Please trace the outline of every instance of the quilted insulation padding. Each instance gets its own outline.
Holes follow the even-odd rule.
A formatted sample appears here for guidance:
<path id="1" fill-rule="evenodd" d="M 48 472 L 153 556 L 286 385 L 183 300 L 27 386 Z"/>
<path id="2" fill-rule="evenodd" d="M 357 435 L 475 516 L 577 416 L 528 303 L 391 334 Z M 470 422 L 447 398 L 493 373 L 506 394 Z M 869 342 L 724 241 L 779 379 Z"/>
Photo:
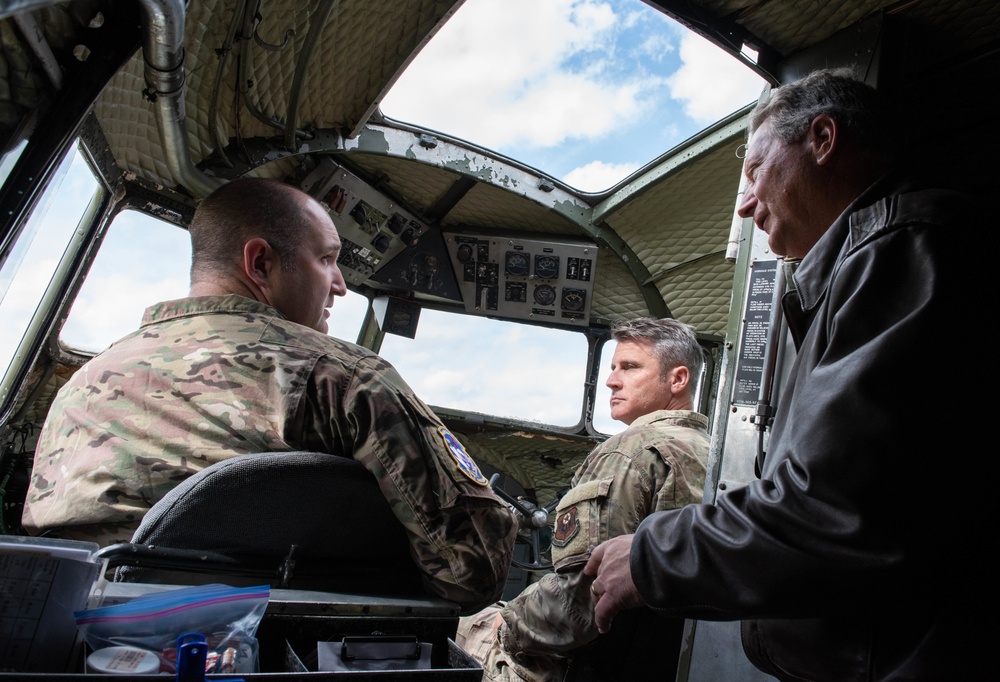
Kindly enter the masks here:
<path id="1" fill-rule="evenodd" d="M 441 199 L 448 190 L 459 178 L 458 174 L 434 166 L 396 157 L 357 153 L 349 156 L 349 163 L 374 178 L 378 178 L 406 204 L 411 208 L 425 213 Z"/>
<path id="2" fill-rule="evenodd" d="M 545 207 L 524 199 L 504 189 L 478 182 L 442 221 L 444 225 L 455 226 L 463 225 L 483 228 L 539 231 L 552 235 L 583 236 L 581 229 L 570 221 Z"/>
<path id="3" fill-rule="evenodd" d="M 41 93 L 42 74 L 34 68 L 25 47 L 14 29 L 12 20 L 0 20 L 0 133 L 0 148 L 5 147 L 7 135 L 26 113 L 38 103 Z"/>
<path id="4" fill-rule="evenodd" d="M 413 0 L 403 3 L 386 0 L 341 0 L 333 11 L 307 71 L 299 109 L 299 127 L 354 129 L 426 38 L 456 4 L 455 0 Z M 309 21 L 318 3 L 262 0 L 257 37 L 273 46 L 284 43 L 287 30 L 295 31 L 283 50 L 267 50 L 252 40 L 248 41 L 247 80 L 252 82 L 247 95 L 265 115 L 283 124 L 289 107 L 289 96 L 300 48 L 308 33 Z M 197 164 L 215 148 L 208 125 L 216 78 L 222 59 L 217 53 L 225 43 L 236 4 L 233 0 L 193 0 L 185 20 L 185 103 L 192 161 Z M 172 182 L 158 150 L 158 133 L 151 106 L 142 102 L 143 70 L 141 54 L 137 54 L 107 88 L 95 110 L 122 168 L 154 182 Z M 223 71 L 216 119 L 224 142 L 238 135 L 247 138 L 284 134 L 279 130 L 256 119 L 245 106 L 235 107 L 238 72 L 235 44 Z"/>
<path id="5" fill-rule="evenodd" d="M 666 304 L 675 318 L 693 326 L 700 333 L 724 337 L 732 290 L 734 264 L 725 260 L 720 252 L 710 259 L 671 272 L 657 281 L 657 286 L 664 296 Z"/>
<path id="6" fill-rule="evenodd" d="M 995 43 L 1000 32 L 1000 3 L 995 0 L 960 0 L 953 2 L 938 0 L 934 2 L 920 2 L 906 9 L 904 15 L 920 26 L 928 41 L 933 41 L 934 49 L 914 51 L 913 58 L 927 64 L 944 63 L 955 54 L 972 53 L 990 43 Z"/>
<path id="7" fill-rule="evenodd" d="M 724 254 L 733 217 L 733 209 L 738 191 L 742 162 L 735 153 L 743 141 L 735 139 L 702 156 L 633 200 L 605 220 L 629 244 L 649 271 L 654 282 L 675 317 L 695 326 L 699 332 L 724 335 L 732 282 L 732 264 L 725 261 Z"/>
<path id="8" fill-rule="evenodd" d="M 610 325 L 619 320 L 649 315 L 649 311 L 634 277 L 619 257 L 606 247 L 599 248 L 596 270 L 597 276 L 594 285 L 593 300 L 591 314 L 593 321 L 601 321 Z"/>
<path id="9" fill-rule="evenodd" d="M 794 2 L 782 2 L 751 0 L 704 0 L 696 4 L 706 7 L 713 15 L 725 17 L 744 26 L 752 33 L 783 55 L 787 55 L 820 41 L 870 14 L 881 7 L 891 4 L 896 0 L 863 0 L 848 3 L 813 0 Z"/>
<path id="10" fill-rule="evenodd" d="M 595 443 L 517 431 L 500 434 L 459 434 L 460 440 L 478 464 L 487 464 L 500 470 L 517 480 L 526 490 L 535 494 L 537 502 L 544 505 L 554 499 L 557 492 L 570 484 L 574 472 L 593 448 Z"/>
<path id="11" fill-rule="evenodd" d="M 962 51 L 972 50 L 996 39 L 996 27 L 1000 17 L 1000 4 L 993 0 L 923 0 L 905 5 L 897 0 L 859 0 L 851 2 L 830 2 L 826 0 L 809 0 L 793 2 L 773 0 L 700 0 L 691 4 L 703 7 L 716 17 L 725 17 L 743 26 L 780 54 L 786 56 L 817 43 L 860 20 L 887 7 L 903 5 L 898 11 L 906 18 L 933 31 L 935 35 L 948 35 L 948 40 L 935 40 L 933 48 L 925 51 L 930 59 L 937 60 Z"/>

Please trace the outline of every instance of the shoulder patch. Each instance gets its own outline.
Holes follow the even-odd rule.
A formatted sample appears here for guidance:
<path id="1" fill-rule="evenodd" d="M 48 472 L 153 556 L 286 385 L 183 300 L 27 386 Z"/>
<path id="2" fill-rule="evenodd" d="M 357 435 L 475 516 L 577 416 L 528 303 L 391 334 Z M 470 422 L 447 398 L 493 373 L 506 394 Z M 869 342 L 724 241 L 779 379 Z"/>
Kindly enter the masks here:
<path id="1" fill-rule="evenodd" d="M 445 427 L 442 426 L 437 429 L 446 447 L 458 466 L 459 470 L 468 478 L 478 485 L 487 486 L 489 482 L 455 436 Z"/>
<path id="2" fill-rule="evenodd" d="M 574 506 L 561 512 L 557 517 L 552 543 L 557 546 L 564 547 L 580 531 L 580 523 L 577 514 L 577 507 Z"/>

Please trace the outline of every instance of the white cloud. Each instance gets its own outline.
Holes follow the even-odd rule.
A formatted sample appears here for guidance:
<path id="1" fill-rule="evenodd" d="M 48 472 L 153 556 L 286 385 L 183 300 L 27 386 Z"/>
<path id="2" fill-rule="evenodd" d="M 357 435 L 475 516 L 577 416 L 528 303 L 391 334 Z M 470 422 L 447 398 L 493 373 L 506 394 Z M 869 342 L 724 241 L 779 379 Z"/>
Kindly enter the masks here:
<path id="1" fill-rule="evenodd" d="M 760 77 L 728 54 L 697 34 L 687 32 L 680 44 L 681 68 L 667 80 L 673 98 L 684 102 L 685 113 L 700 123 L 708 124 L 720 119 L 741 107 L 754 101 L 758 98 L 764 83 Z"/>
<path id="2" fill-rule="evenodd" d="M 758 97 L 763 81 L 738 61 L 660 12 L 635 0 L 468 0 L 416 59 L 382 103 L 388 116 L 435 129 L 519 158 L 589 192 L 605 189 L 704 125 L 721 118 Z"/>
<path id="3" fill-rule="evenodd" d="M 586 192 L 597 192 L 607 189 L 637 169 L 640 165 L 636 163 L 625 163 L 611 164 L 600 161 L 593 161 L 566 174 L 564 181 L 571 186 Z"/>
<path id="4" fill-rule="evenodd" d="M 575 68 L 572 63 L 582 55 L 594 52 L 612 56 L 615 32 L 622 28 L 625 17 L 617 16 L 609 3 L 590 0 L 471 0 L 464 5 L 416 59 L 382 103 L 388 116 L 440 130 L 494 149 L 520 144 L 538 147 L 554 146 L 569 138 L 593 138 L 607 133 L 629 120 L 639 117 L 650 105 L 645 99 L 662 82 L 657 78 L 638 76 L 628 80 L 607 72 L 608 60 L 592 60 L 588 68 Z"/>
<path id="5" fill-rule="evenodd" d="M 587 346 L 584 336 L 574 332 L 525 326 L 474 316 L 458 321 L 451 315 L 424 309 L 415 341 L 387 334 L 381 353 L 425 402 L 435 405 L 566 426 L 576 424 L 581 410 Z"/>
<path id="6" fill-rule="evenodd" d="M 649 57 L 658 62 L 663 60 L 666 55 L 676 51 L 676 47 L 670 36 L 661 33 L 659 34 L 649 34 L 636 48 L 636 54 L 643 55 Z"/>
<path id="7" fill-rule="evenodd" d="M 633 28 L 643 22 L 648 15 L 646 12 L 633 10 L 631 11 L 627 11 L 623 20 L 623 26 L 626 28 Z"/>
<path id="8" fill-rule="evenodd" d="M 159 301 L 175 299 L 188 295 L 188 282 L 186 277 L 169 277 L 154 281 L 139 281 L 130 276 L 116 273 L 94 273 L 87 281 L 75 301 L 60 336 L 61 340 L 75 348 L 88 351 L 101 351 L 113 342 L 139 328 L 145 308 Z"/>

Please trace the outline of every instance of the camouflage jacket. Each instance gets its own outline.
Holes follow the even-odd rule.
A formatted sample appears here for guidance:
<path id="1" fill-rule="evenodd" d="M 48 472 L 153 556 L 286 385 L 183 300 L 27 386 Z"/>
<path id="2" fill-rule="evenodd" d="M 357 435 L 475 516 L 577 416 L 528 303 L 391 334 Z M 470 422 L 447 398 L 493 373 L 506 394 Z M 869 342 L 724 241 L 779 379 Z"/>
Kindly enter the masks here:
<path id="1" fill-rule="evenodd" d="M 504 621 L 498 633 L 499 645 L 511 656 L 523 679 L 546 679 L 548 674 L 533 674 L 532 668 L 548 671 L 559 666 L 544 658 L 567 653 L 597 638 L 589 580 L 581 572 L 593 549 L 606 539 L 634 532 L 642 520 L 651 513 L 701 502 L 709 447 L 706 416 L 691 411 L 657 411 L 636 419 L 627 430 L 606 440 L 591 453 L 576 472 L 571 490 L 562 498 L 556 512 L 552 554 L 555 569 L 507 604 L 501 613 Z"/>
<path id="2" fill-rule="evenodd" d="M 62 537 L 110 542 L 128 541 L 147 510 L 182 480 L 220 460 L 247 453 L 304 450 L 354 457 L 373 473 L 410 539 L 411 551 L 431 592 L 471 607 L 492 601 L 503 588 L 516 530 L 509 510 L 490 490 L 486 480 L 459 443 L 384 359 L 359 347 L 286 320 L 272 307 L 237 295 L 179 299 L 148 308 L 140 328 L 83 366 L 59 392 L 40 435 L 23 522 L 33 532 L 59 527 Z"/>

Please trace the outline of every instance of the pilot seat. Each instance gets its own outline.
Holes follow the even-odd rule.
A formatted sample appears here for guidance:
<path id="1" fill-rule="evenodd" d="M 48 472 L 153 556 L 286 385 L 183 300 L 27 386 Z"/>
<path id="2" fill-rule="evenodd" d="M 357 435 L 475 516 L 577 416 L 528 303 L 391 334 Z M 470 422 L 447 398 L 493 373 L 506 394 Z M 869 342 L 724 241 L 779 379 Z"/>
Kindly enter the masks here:
<path id="1" fill-rule="evenodd" d="M 273 587 L 416 595 L 422 594 L 420 576 L 410 554 L 406 535 L 370 472 L 354 459 L 313 452 L 280 452 L 243 455 L 219 462 L 186 479 L 149 510 L 130 543 L 105 550 L 111 564 L 119 566 L 115 580 L 191 584 L 218 581 L 220 573 L 227 574 L 227 583 L 260 584 L 262 579 Z"/>
<path id="2" fill-rule="evenodd" d="M 129 543 L 114 545 L 98 552 L 117 571 L 110 592 L 133 595 L 168 584 L 190 585 L 214 583 L 242 586 L 269 584 L 272 588 L 269 604 L 257 634 L 262 672 L 284 672 L 288 648 L 314 653 L 318 641 L 338 641 L 344 637 L 410 636 L 433 644 L 432 666 L 446 679 L 479 679 L 482 668 L 453 642 L 460 612 L 457 604 L 426 594 L 406 536 L 372 474 L 354 459 L 313 452 L 271 452 L 234 457 L 209 467 L 184 481 L 150 509 Z"/>

